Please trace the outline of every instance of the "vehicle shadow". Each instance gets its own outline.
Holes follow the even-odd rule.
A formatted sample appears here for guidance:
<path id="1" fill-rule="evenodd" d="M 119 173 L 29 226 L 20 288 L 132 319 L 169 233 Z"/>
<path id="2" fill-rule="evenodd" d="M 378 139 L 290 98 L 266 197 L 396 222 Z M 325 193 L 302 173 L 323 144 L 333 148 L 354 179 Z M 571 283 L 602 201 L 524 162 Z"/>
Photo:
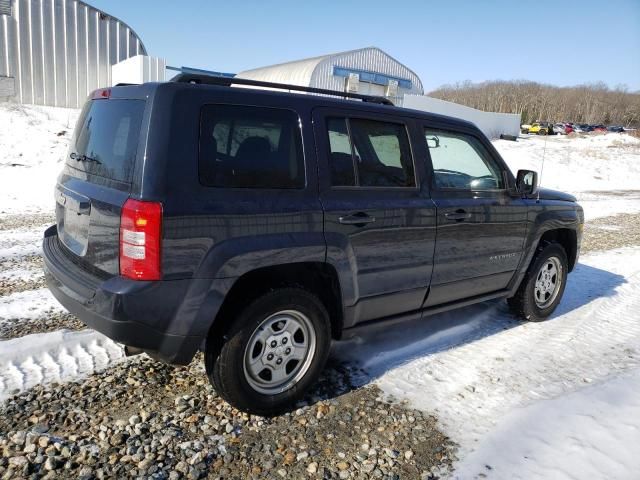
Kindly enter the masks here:
<path id="1" fill-rule="evenodd" d="M 307 401 L 315 402 L 323 398 L 332 398 L 370 383 L 391 370 L 414 360 L 458 347 L 513 328 L 521 328 L 524 323 L 511 314 L 505 300 L 493 300 L 464 308 L 390 326 L 373 327 L 362 334 L 347 341 L 334 342 L 324 378 L 311 392 Z M 584 307 L 598 299 L 615 295 L 616 288 L 626 282 L 623 276 L 580 263 L 571 274 L 562 300 L 555 312 L 546 322 L 561 322 L 564 316 Z"/>

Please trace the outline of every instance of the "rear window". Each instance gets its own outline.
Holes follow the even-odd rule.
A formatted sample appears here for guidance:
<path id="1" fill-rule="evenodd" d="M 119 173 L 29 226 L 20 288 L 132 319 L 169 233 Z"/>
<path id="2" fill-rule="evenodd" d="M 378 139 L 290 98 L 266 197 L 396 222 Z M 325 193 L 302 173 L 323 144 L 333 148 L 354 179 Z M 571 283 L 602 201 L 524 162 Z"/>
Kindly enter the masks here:
<path id="1" fill-rule="evenodd" d="M 67 162 L 69 166 L 86 172 L 122 182 L 130 182 L 135 164 L 135 158 L 145 104 L 144 100 L 126 100 L 111 99 L 107 100 L 93 100 L 86 103 L 78 121 L 71 144 L 72 146 Z"/>
<path id="2" fill-rule="evenodd" d="M 302 143 L 299 118 L 293 111 L 273 108 L 246 106 L 218 105 L 209 105 L 202 108 L 199 165 L 199 177 L 203 185 L 215 187 L 252 188 L 302 188 L 304 184 L 304 169 Z"/>

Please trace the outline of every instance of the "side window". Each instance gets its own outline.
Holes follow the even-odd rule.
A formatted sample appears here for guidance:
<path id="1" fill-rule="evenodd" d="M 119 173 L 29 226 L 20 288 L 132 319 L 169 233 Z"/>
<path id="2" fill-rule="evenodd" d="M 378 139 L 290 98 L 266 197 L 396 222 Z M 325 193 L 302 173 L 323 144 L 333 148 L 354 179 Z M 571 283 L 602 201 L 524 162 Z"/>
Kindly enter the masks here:
<path id="1" fill-rule="evenodd" d="M 482 145 L 471 136 L 457 133 L 425 129 L 425 135 L 434 172 L 434 183 L 437 188 L 446 189 L 487 190 L 504 189 L 504 184 L 502 174 Z"/>
<path id="2" fill-rule="evenodd" d="M 298 117 L 293 111 L 260 107 L 221 105 L 208 105 L 202 108 L 200 130 L 199 177 L 202 184 L 215 187 L 254 188 L 302 188 L 304 184 L 304 165 L 302 143 Z"/>
<path id="3" fill-rule="evenodd" d="M 330 118 L 327 123 L 330 151 L 330 163 L 332 186 L 386 187 L 415 187 L 414 169 L 408 137 L 405 126 L 400 124 L 372 120 L 344 118 Z"/>
<path id="4" fill-rule="evenodd" d="M 346 118 L 330 118 L 327 122 L 327 128 L 329 140 L 330 152 L 330 156 L 329 160 L 332 186 L 356 186 L 354 165 L 351 150 L 351 145 L 348 133 Z"/>

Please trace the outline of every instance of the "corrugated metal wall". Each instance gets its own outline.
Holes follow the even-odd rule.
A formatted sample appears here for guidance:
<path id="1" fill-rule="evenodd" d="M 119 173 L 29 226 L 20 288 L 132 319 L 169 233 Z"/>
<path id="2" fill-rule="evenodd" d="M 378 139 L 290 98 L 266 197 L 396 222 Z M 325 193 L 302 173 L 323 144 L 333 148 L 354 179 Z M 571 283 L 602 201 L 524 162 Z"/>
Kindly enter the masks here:
<path id="1" fill-rule="evenodd" d="M 11 8 L 10 15 L 0 15 L 0 79 L 5 78 L 0 92 L 9 90 L 8 84 L 13 84 L 13 94 L 8 97 L 18 102 L 67 107 L 80 107 L 89 92 L 97 88 L 111 85 L 111 65 L 138 54 L 147 54 L 144 46 L 133 30 L 123 22 L 78 0 L 9 0 Z"/>

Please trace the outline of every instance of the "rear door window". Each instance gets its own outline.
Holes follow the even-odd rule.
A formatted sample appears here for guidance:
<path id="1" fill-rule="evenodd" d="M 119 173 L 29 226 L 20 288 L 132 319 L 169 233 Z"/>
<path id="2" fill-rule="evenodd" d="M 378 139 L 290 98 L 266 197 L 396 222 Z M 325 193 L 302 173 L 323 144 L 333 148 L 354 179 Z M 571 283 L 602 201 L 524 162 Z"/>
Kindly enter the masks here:
<path id="1" fill-rule="evenodd" d="M 143 100 L 102 99 L 89 101 L 85 106 L 78 121 L 71 144 L 72 146 L 67 162 L 70 167 L 121 182 L 130 183 L 135 165 L 135 159 L 145 105 Z"/>
<path id="2" fill-rule="evenodd" d="M 226 105 L 208 105 L 202 108 L 199 163 L 199 177 L 202 184 L 213 187 L 254 188 L 304 188 L 304 164 L 300 122 L 297 114 L 289 110 L 261 107 Z"/>
<path id="3" fill-rule="evenodd" d="M 331 179 L 333 186 L 390 187 L 416 187 L 414 168 L 406 127 L 402 124 L 367 119 L 331 117 L 327 119 L 327 129 L 329 138 Z"/>

